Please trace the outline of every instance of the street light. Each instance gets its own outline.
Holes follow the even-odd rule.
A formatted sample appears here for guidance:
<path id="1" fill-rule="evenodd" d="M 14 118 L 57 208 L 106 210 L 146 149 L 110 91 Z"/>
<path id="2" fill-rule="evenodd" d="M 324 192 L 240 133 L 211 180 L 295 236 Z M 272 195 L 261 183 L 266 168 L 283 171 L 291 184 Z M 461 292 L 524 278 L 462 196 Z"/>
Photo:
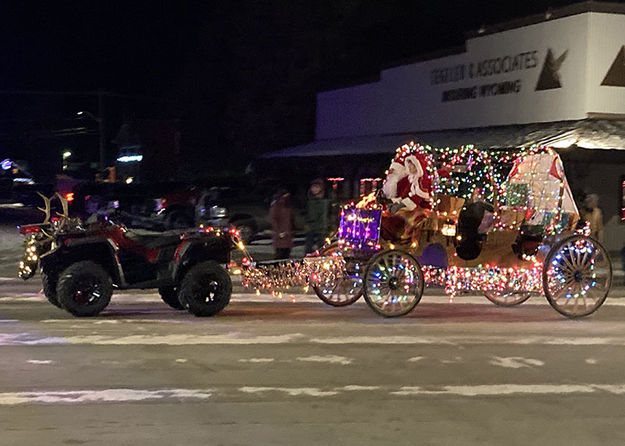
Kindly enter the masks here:
<path id="1" fill-rule="evenodd" d="M 99 133 L 99 165 L 102 170 L 105 166 L 106 162 L 105 143 L 105 127 L 104 118 L 96 116 L 90 112 L 82 110 L 84 111 L 79 111 L 75 114 L 81 119 L 85 117 L 91 118 L 98 123 Z"/>

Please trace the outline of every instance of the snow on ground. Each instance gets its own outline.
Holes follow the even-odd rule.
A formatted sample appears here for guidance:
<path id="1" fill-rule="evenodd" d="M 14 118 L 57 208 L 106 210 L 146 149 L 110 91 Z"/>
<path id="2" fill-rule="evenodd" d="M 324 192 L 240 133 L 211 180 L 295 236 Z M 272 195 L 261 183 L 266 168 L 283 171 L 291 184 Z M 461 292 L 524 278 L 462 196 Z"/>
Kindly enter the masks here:
<path id="1" fill-rule="evenodd" d="M 15 225 L 0 225 L 0 277 L 15 277 L 17 273 L 17 264 L 23 251 L 23 245 L 22 247 L 23 238 L 17 231 Z"/>

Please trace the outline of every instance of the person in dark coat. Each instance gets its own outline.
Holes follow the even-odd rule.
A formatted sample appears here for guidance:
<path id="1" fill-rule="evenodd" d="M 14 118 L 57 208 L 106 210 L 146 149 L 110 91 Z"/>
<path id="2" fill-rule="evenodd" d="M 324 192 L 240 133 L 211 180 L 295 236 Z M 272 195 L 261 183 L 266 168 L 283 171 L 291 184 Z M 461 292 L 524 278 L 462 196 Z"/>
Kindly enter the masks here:
<path id="1" fill-rule="evenodd" d="M 325 198 L 324 189 L 324 181 L 321 179 L 314 179 L 311 183 L 308 193 L 308 197 L 306 217 L 306 226 L 307 232 L 305 246 L 305 253 L 309 254 L 323 245 L 325 236 L 328 230 L 329 216 L 329 200 Z"/>
<path id="2" fill-rule="evenodd" d="M 270 207 L 269 216 L 271 220 L 273 245 L 276 259 L 286 259 L 290 257 L 290 253 L 293 246 L 293 212 L 289 201 L 290 195 L 288 191 L 284 189 L 280 189 L 274 196 Z"/>

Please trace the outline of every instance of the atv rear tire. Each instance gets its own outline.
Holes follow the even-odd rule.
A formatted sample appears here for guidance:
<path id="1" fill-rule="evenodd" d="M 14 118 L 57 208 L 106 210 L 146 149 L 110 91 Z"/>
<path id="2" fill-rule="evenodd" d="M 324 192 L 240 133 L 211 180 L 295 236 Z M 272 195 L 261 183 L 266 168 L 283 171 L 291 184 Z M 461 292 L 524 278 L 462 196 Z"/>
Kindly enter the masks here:
<path id="1" fill-rule="evenodd" d="M 157 289 L 159 293 L 163 302 L 170 306 L 172 308 L 178 310 L 183 310 L 184 308 L 178 299 L 178 295 L 177 291 L 175 287 L 161 287 Z"/>
<path id="2" fill-rule="evenodd" d="M 214 261 L 206 261 L 193 266 L 186 274 L 183 279 L 180 287 L 178 297 L 181 303 L 190 313 L 200 317 L 212 316 L 218 313 L 228 305 L 232 291 L 232 283 L 227 271 Z"/>
<path id="3" fill-rule="evenodd" d="M 57 299 L 63 309 L 76 316 L 81 317 L 88 317 L 98 315 L 109 303 L 113 292 L 111 277 L 102 266 L 90 261 L 82 261 L 69 265 L 59 276 L 57 288 Z"/>
<path id="4" fill-rule="evenodd" d="M 62 308 L 62 307 L 57 298 L 56 289 L 58 281 L 58 272 L 54 272 L 42 270 L 42 285 L 44 294 L 49 302 L 58 308 Z"/>

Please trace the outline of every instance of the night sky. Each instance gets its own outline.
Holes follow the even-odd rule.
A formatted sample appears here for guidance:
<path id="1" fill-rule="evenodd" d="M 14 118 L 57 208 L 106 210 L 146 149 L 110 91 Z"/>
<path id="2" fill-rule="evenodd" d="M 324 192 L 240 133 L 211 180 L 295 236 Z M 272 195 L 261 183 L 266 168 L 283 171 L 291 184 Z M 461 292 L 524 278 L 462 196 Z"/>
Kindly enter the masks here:
<path id="1" fill-rule="evenodd" d="M 0 16 L 0 50 L 3 60 L 0 76 L 0 137 L 7 147 L 15 146 L 15 128 L 71 127 L 76 108 L 96 108 L 95 97 L 6 94 L 17 90 L 92 91 L 100 89 L 117 94 L 106 99 L 109 140 L 124 119 L 141 118 L 179 119 L 186 156 L 209 158 L 214 166 L 240 167 L 259 153 L 313 140 L 315 92 L 372 78 L 384 67 L 429 51 L 462 44 L 465 31 L 575 2 L 571 1 L 448 1 L 285 0 L 263 1 L 125 1 L 28 2 L 4 2 Z"/>

